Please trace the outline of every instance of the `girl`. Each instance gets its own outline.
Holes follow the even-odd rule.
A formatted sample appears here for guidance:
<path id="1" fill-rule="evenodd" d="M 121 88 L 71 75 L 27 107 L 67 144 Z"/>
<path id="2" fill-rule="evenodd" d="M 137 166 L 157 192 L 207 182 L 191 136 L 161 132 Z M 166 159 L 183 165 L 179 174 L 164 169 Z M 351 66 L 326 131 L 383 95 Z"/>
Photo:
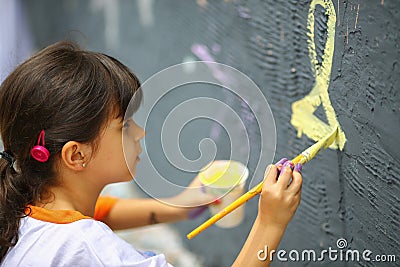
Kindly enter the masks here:
<path id="1" fill-rule="evenodd" d="M 188 218 L 194 209 L 167 206 L 155 200 L 119 200 L 112 198 L 99 198 L 100 193 L 106 184 L 132 180 L 141 150 L 140 141 L 146 133 L 131 119 L 124 121 L 124 114 L 128 112 L 129 118 L 138 109 L 142 96 L 139 80 L 127 67 L 112 57 L 99 53 L 84 51 L 71 42 L 61 42 L 50 46 L 41 51 L 16 68 L 2 84 L 0 90 L 0 127 L 4 148 L 0 155 L 0 239 L 1 249 L 0 254 L 1 266 L 169 266 L 164 255 L 148 255 L 138 251 L 115 235 L 111 229 L 121 229 L 161 222 L 167 222 Z M 257 253 L 267 245 L 270 250 L 276 249 L 285 230 L 300 202 L 302 178 L 300 172 L 302 166 L 296 165 L 294 172 L 290 162 L 283 160 L 276 165 L 270 165 L 265 174 L 265 184 L 260 198 L 258 215 L 246 241 L 233 266 L 266 266 L 271 260 L 259 261 Z M 192 206 L 206 201 L 208 197 L 200 193 L 188 200 Z M 123 147 L 128 148 L 125 164 Z M 188 199 L 184 192 L 176 198 Z M 133 97 L 133 108 L 126 108 Z M 198 186 L 199 182 L 195 179 L 191 186 Z M 126 138 L 122 143 L 122 132 Z"/>

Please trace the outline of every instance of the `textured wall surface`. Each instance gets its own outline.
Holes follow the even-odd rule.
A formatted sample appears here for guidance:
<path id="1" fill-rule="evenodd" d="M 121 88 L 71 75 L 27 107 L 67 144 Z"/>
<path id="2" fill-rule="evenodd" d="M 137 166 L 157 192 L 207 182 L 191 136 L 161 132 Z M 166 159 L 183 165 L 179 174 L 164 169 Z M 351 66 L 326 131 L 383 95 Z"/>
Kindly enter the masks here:
<path id="1" fill-rule="evenodd" d="M 337 238 L 345 238 L 350 249 L 371 250 L 374 254 L 396 254 L 397 263 L 338 262 L 274 262 L 275 266 L 397 266 L 400 259 L 400 149 L 398 134 L 400 130 L 400 2 L 393 0 L 342 1 L 332 0 L 337 17 L 332 72 L 330 76 L 329 97 L 339 122 L 346 135 L 347 142 L 343 151 L 325 150 L 304 168 L 304 180 L 302 202 L 279 247 L 286 250 L 314 249 L 320 251 L 329 247 L 336 248 Z M 314 86 L 315 79 L 309 57 L 307 19 L 311 1 L 298 0 L 280 1 L 267 0 L 263 1 L 171 1 L 121 1 L 108 6 L 104 1 L 25 1 L 37 47 L 42 47 L 53 41 L 74 36 L 90 48 L 107 52 L 123 61 L 144 80 L 161 69 L 189 59 L 210 59 L 235 67 L 253 79 L 267 98 L 273 112 L 277 128 L 277 149 L 275 158 L 292 157 L 313 143 L 306 135 L 298 138 L 296 129 L 291 125 L 292 103 L 306 96 Z M 184 241 L 186 246 L 197 253 L 204 261 L 204 266 L 229 266 L 237 255 L 256 215 L 257 199 L 247 203 L 245 222 L 235 229 L 223 230 L 214 226 L 191 241 Z M 315 14 L 315 41 L 318 63 L 323 59 L 328 19 L 323 8 L 318 5 Z M 209 136 L 213 126 L 205 123 L 202 131 L 196 130 L 187 137 L 182 137 L 183 149 L 190 155 L 191 142 Z M 183 236 L 205 219 L 205 215 L 195 221 L 179 223 L 174 225 Z M 248 123 L 248 132 L 254 151 L 260 146 L 257 125 Z M 232 104 L 244 119 L 249 110 L 227 94 L 220 97 Z M 159 167 L 172 176 L 176 175 L 160 155 Z M 327 121 L 324 109 L 318 108 L 315 113 L 320 120 Z M 250 171 L 254 171 L 255 158 L 249 162 Z M 220 158 L 230 152 L 221 147 Z M 224 145 L 224 138 L 220 136 L 215 142 Z M 199 53 L 199 45 L 203 47 L 203 53 Z"/>

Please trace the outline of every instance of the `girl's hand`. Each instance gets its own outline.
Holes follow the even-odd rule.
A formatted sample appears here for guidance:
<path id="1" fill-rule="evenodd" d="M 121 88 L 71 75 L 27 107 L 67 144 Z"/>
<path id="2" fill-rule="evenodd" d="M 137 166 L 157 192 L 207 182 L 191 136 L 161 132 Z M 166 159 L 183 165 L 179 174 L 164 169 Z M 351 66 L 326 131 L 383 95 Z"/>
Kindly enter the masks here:
<path id="1" fill-rule="evenodd" d="M 264 182 L 259 203 L 258 219 L 264 224 L 286 228 L 287 225 L 292 218 L 300 202 L 301 196 L 302 179 L 301 170 L 301 164 L 297 164 L 292 172 L 293 167 L 292 163 L 286 159 L 283 159 L 275 165 L 271 165 L 267 167 L 265 174 Z"/>
<path id="2" fill-rule="evenodd" d="M 201 215 L 205 211 L 207 210 L 209 204 L 215 204 L 220 201 L 214 198 L 216 197 L 206 194 L 206 193 L 200 180 L 197 175 L 190 184 L 184 191 L 173 198 L 171 202 L 176 204 L 182 207 L 182 208 L 177 209 L 178 215 L 184 219 L 193 219 Z"/>
<path id="3" fill-rule="evenodd" d="M 296 165 L 295 170 L 292 172 L 293 164 L 285 159 L 283 159 L 275 165 L 269 165 L 265 173 L 265 176 L 259 204 L 258 215 L 255 222 L 241 251 L 232 266 L 269 266 L 272 260 L 269 252 L 276 251 L 283 236 L 288 223 L 292 218 L 299 204 L 301 196 L 301 188 L 302 182 L 301 169 L 301 165 Z M 266 261 L 261 261 L 258 256 L 260 252 L 266 245 L 269 249 L 263 252 L 267 255 Z"/>

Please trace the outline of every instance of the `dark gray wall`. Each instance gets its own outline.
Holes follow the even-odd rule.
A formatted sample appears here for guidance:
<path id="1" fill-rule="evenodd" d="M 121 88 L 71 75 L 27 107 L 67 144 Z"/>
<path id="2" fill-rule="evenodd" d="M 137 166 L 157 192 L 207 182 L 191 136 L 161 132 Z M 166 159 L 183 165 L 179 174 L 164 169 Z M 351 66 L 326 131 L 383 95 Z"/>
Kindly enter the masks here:
<path id="1" fill-rule="evenodd" d="M 336 248 L 336 240 L 341 237 L 347 240 L 348 248 L 361 250 L 370 249 L 374 254 L 395 254 L 400 262 L 400 200 L 400 155 L 397 135 L 400 130 L 400 68 L 399 64 L 400 2 L 386 0 L 350 1 L 334 0 L 338 21 L 336 25 L 335 47 L 329 95 L 339 121 L 347 137 L 347 142 L 343 152 L 326 150 L 304 168 L 304 180 L 302 202 L 281 243 L 281 249 L 313 249 L 320 251 L 329 247 Z M 107 42 L 104 32 L 105 18 L 102 10 L 92 11 L 89 2 L 81 1 L 23 1 L 29 14 L 36 46 L 40 48 L 54 41 L 71 37 L 79 40 L 89 48 L 106 52 L 120 59 L 141 77 L 142 81 L 163 68 L 180 63 L 186 55 L 197 59 L 190 49 L 193 44 L 204 44 L 209 48 L 216 61 L 230 65 L 245 73 L 259 85 L 271 105 L 277 127 L 277 149 L 275 158 L 292 157 L 313 143 L 307 136 L 297 138 L 295 129 L 290 123 L 292 103 L 308 94 L 314 84 L 307 47 L 307 18 L 310 1 L 209 1 L 204 8 L 197 4 L 205 1 L 155 1 L 152 6 L 154 25 L 144 26 L 139 17 L 137 1 L 120 1 L 118 20 L 119 35 L 117 42 Z M 212 227 L 194 239 L 184 244 L 204 258 L 207 266 L 227 266 L 232 263 L 246 237 L 256 213 L 257 200 L 252 200 L 246 205 L 246 221 L 239 227 L 228 230 Z M 321 263 L 284 263 L 276 262 L 274 266 L 374 266 L 371 262 L 327 262 Z M 326 17 L 320 9 L 316 11 L 316 39 L 318 55 L 322 55 Z M 213 125 L 204 122 L 202 129 L 182 139 L 183 147 L 192 145 L 193 141 L 209 135 L 209 130 Z M 184 236 L 194 227 L 206 219 L 206 215 L 194 221 L 179 223 L 174 225 Z M 257 125 L 247 125 L 254 151 L 260 146 Z M 222 94 L 221 99 L 232 102 L 238 112 L 247 112 L 232 96 Z M 160 154 L 159 167 L 173 176 L 174 172 Z M 229 152 L 224 145 L 218 155 L 221 159 Z M 252 159 L 249 164 L 250 171 L 254 171 L 256 159 Z M 186 149 L 188 156 L 197 156 L 190 149 Z M 397 266 L 395 264 L 383 263 L 375 266 Z M 317 115 L 324 120 L 324 114 L 318 110 Z M 224 144 L 223 136 L 217 143 Z"/>

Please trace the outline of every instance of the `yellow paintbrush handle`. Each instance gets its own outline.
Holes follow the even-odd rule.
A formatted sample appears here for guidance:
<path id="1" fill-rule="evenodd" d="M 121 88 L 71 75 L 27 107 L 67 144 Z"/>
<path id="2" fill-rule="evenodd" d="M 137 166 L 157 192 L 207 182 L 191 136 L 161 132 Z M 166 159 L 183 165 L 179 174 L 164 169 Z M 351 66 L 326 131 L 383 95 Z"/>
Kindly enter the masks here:
<path id="1" fill-rule="evenodd" d="M 237 199 L 229 205 L 199 226 L 187 235 L 187 239 L 191 239 L 203 231 L 216 222 L 224 217 L 237 208 L 242 205 L 250 199 L 257 195 L 257 194 L 261 193 L 264 181 L 261 182 L 246 193 Z M 291 161 L 295 164 L 299 163 L 300 162 L 305 158 L 301 153 L 300 155 L 299 155 Z"/>
<path id="2" fill-rule="evenodd" d="M 304 155 L 303 154 L 299 154 L 299 155 L 295 157 L 292 161 L 293 164 L 298 164 L 296 163 L 304 164 L 306 159 Z"/>

